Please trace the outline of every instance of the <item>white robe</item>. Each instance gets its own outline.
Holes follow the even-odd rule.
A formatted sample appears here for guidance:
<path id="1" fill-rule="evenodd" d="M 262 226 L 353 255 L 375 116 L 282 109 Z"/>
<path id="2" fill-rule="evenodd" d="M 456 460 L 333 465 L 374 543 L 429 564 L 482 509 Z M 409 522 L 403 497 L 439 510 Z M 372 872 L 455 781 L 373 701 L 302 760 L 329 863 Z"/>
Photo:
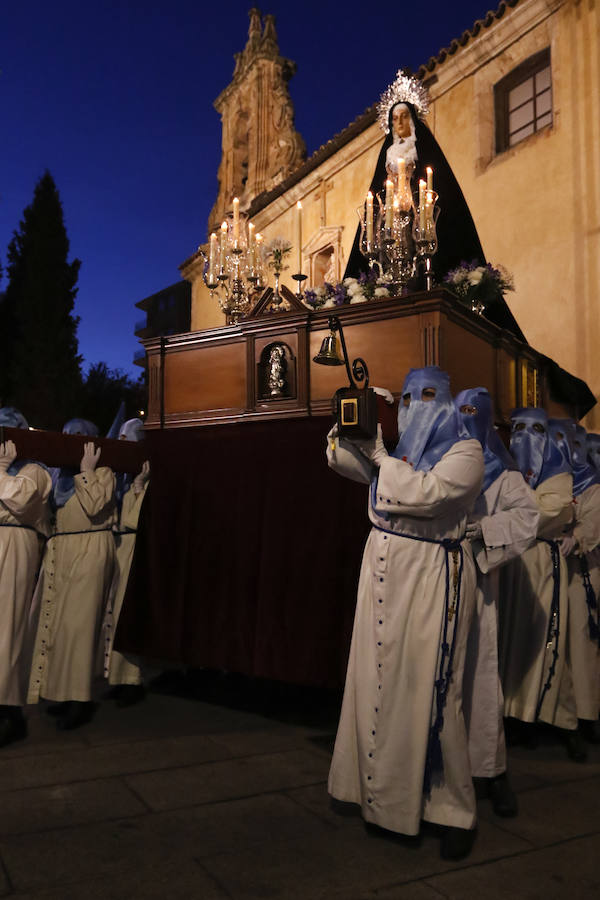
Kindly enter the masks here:
<path id="1" fill-rule="evenodd" d="M 590 639 L 588 619 L 588 609 L 581 567 L 580 551 L 585 554 L 591 583 L 598 604 L 600 601 L 600 511 L 600 485 L 591 485 L 574 499 L 575 514 L 573 532 L 578 542 L 578 549 L 567 558 L 569 577 L 568 595 L 569 599 L 567 656 L 571 685 L 566 684 L 563 694 L 572 689 L 572 699 L 568 707 L 574 706 L 579 719 L 596 720 L 600 712 L 600 648 L 597 641 Z M 598 622 L 598 609 L 592 611 L 593 618 Z"/>
<path id="2" fill-rule="evenodd" d="M 35 703 L 41 697 L 55 701 L 90 701 L 92 694 L 92 680 L 96 672 L 100 631 L 115 572 L 115 549 L 112 528 L 116 521 L 116 508 L 114 499 L 115 477 L 110 468 L 103 467 L 76 475 L 74 479 L 75 491 L 64 506 L 57 509 L 55 534 L 48 540 L 35 596 L 39 609 L 39 619 L 31 672 L 28 702 Z"/>
<path id="3" fill-rule="evenodd" d="M 498 665 L 498 612 L 499 566 L 520 555 L 534 543 L 540 518 L 534 492 L 526 483 L 520 472 L 505 470 L 478 498 L 468 522 L 480 522 L 483 538 L 472 543 L 477 567 L 476 607 L 468 642 L 463 685 L 464 706 L 469 742 L 469 753 L 473 777 L 492 778 L 506 771 L 506 750 L 503 725 L 504 703 Z"/>
<path id="4" fill-rule="evenodd" d="M 46 469 L 34 463 L 26 463 L 15 476 L 0 472 L 0 705 L 24 706 L 26 700 L 32 647 L 36 621 L 31 616 L 31 605 L 43 547 L 43 538 L 49 534 L 49 511 L 47 501 L 52 486 L 50 475 Z"/>
<path id="5" fill-rule="evenodd" d="M 423 792 L 427 750 L 433 714 L 434 682 L 438 676 L 440 648 L 445 620 L 446 551 L 440 544 L 399 536 L 403 533 L 435 541 L 460 538 L 464 533 L 468 514 L 480 490 L 483 473 L 483 455 L 478 440 L 458 441 L 429 473 L 415 471 L 403 461 L 391 457 L 384 459 L 379 470 L 375 506 L 369 503 L 370 521 L 396 533 L 392 535 L 373 527 L 364 551 L 343 704 L 329 777 L 329 792 L 339 800 L 361 804 L 364 819 L 388 829 L 406 834 L 417 834 L 421 819 L 472 829 L 475 821 L 475 804 L 461 701 L 462 674 L 466 642 L 474 600 L 475 572 L 469 541 L 462 541 L 464 556 L 459 614 L 449 626 L 456 634 L 453 675 L 448 692 L 440 738 L 444 765 L 444 783 L 433 786 L 427 798 Z M 371 465 L 345 442 L 333 451 L 328 447 L 329 466 L 355 480 L 370 481 Z M 451 577 L 454 562 L 448 554 Z"/>
<path id="6" fill-rule="evenodd" d="M 539 720 L 564 728 L 574 728 L 573 715 L 561 713 L 560 690 L 565 659 L 568 607 L 568 577 L 566 561 L 559 552 L 560 587 L 558 656 L 549 688 L 545 691 L 556 642 L 548 642 L 549 625 L 554 585 L 551 549 L 544 539 L 553 540 L 561 538 L 573 518 L 572 475 L 561 473 L 546 480 L 534 490 L 540 514 L 537 542 L 518 559 L 513 560 L 502 569 L 499 606 L 500 626 L 500 669 L 505 701 L 505 715 L 529 722 L 534 722 L 539 699 L 544 696 L 539 715 Z"/>
<path id="7" fill-rule="evenodd" d="M 139 666 L 133 657 L 124 655 L 113 648 L 114 637 L 120 614 L 127 585 L 135 547 L 136 531 L 141 507 L 145 494 L 146 484 L 137 495 L 132 485 L 123 497 L 116 548 L 118 580 L 112 605 L 110 618 L 107 622 L 108 627 L 105 639 L 106 669 L 110 685 L 129 684 L 138 685 L 143 682 Z"/>

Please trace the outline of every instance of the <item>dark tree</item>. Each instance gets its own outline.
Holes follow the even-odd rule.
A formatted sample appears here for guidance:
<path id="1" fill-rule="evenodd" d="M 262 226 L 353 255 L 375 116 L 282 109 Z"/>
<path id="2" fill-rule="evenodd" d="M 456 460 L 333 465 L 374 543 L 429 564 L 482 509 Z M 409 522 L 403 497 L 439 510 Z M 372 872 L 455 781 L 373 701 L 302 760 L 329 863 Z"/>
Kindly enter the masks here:
<path id="1" fill-rule="evenodd" d="M 52 176 L 47 171 L 37 183 L 32 203 L 24 211 L 23 218 L 8 247 L 7 287 L 0 311 L 1 342 L 3 362 L 0 378 L 0 394 L 4 403 L 17 406 L 33 426 L 60 430 L 67 419 L 77 414 L 81 389 L 81 358 L 78 354 L 77 329 L 79 318 L 73 315 L 80 261 L 68 262 L 69 246 L 60 198 Z"/>
<path id="2" fill-rule="evenodd" d="M 145 409 L 146 391 L 143 372 L 136 382 L 125 372 L 120 369 L 111 370 L 103 361 L 90 366 L 88 373 L 83 385 L 81 402 L 77 414 L 92 421 L 98 426 L 101 435 L 106 435 L 118 411 L 121 401 L 125 403 L 125 419 L 137 417 L 140 410 Z"/>

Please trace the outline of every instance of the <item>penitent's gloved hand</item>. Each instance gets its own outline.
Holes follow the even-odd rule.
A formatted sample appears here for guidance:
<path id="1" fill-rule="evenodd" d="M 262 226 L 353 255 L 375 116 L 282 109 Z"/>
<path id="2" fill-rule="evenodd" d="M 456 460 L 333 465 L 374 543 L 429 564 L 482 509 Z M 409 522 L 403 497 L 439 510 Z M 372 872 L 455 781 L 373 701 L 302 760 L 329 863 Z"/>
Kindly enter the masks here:
<path id="1" fill-rule="evenodd" d="M 382 435 L 381 425 L 377 424 L 377 434 L 375 438 L 365 440 L 363 439 L 348 439 L 356 448 L 364 456 L 376 466 L 379 467 L 384 459 L 389 456 L 383 442 Z"/>
<path id="2" fill-rule="evenodd" d="M 4 443 L 0 444 L 0 473 L 5 473 L 15 459 L 17 455 L 16 445 L 12 440 L 8 440 Z"/>
<path id="3" fill-rule="evenodd" d="M 136 495 L 142 492 L 146 483 L 148 482 L 150 475 L 150 466 L 149 461 L 145 460 L 143 464 L 140 473 L 133 479 L 133 488 Z"/>
<path id="4" fill-rule="evenodd" d="M 559 548 L 560 552 L 563 557 L 567 557 L 578 548 L 578 543 L 577 538 L 573 535 L 567 535 L 560 540 L 559 544 Z"/>
<path id="5" fill-rule="evenodd" d="M 84 451 L 82 459 L 81 458 L 80 469 L 81 473 L 95 470 L 101 453 L 101 447 L 95 448 L 94 442 L 86 442 L 84 445 Z"/>
<path id="6" fill-rule="evenodd" d="M 482 527 L 480 522 L 475 522 L 467 524 L 466 529 L 466 538 L 472 541 L 478 540 L 482 541 L 483 539 Z"/>

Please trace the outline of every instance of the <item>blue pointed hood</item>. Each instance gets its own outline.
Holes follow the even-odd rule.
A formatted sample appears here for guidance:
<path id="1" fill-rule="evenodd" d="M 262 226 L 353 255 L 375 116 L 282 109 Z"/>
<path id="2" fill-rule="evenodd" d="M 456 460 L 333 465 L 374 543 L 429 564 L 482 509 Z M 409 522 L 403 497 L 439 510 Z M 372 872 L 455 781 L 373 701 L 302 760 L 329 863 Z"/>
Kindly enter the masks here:
<path id="1" fill-rule="evenodd" d="M 448 374 L 435 365 L 421 368 L 410 370 L 404 382 L 398 413 L 398 423 L 399 441 L 392 455 L 410 463 L 415 470 L 429 471 L 458 440 L 470 439 L 470 435 L 461 421 L 451 395 Z M 423 400 L 423 391 L 429 389 L 435 390 L 435 396 L 430 400 Z M 405 406 L 403 400 L 409 400 L 409 405 Z"/>
<path id="2" fill-rule="evenodd" d="M 587 460 L 587 436 L 584 428 L 576 423 L 572 418 L 550 418 L 549 423 L 549 429 L 551 437 L 571 467 L 573 475 L 573 495 L 578 496 L 589 486 L 600 483 L 600 475 L 594 466 Z"/>
<path id="3" fill-rule="evenodd" d="M 511 415 L 512 427 L 510 445 L 510 451 L 529 486 L 534 488 L 552 476 L 565 472 L 571 473 L 571 467 L 549 435 L 548 415 L 544 409 L 535 407 L 515 409 Z"/>
<path id="4" fill-rule="evenodd" d="M 461 391 L 455 398 L 456 408 L 464 426 L 471 436 L 479 440 L 482 446 L 484 457 L 485 472 L 482 493 L 506 470 L 517 470 L 517 464 L 508 451 L 493 426 L 493 410 L 492 401 L 487 389 L 482 387 Z M 475 413 L 460 412 L 463 407 L 471 407 L 476 410 Z"/>

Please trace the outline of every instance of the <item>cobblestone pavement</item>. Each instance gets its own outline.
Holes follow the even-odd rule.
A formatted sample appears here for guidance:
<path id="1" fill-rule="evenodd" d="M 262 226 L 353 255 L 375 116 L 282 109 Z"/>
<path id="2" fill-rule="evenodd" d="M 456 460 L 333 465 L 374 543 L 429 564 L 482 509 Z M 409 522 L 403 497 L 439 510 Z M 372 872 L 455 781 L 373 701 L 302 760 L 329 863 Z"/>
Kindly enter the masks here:
<path id="1" fill-rule="evenodd" d="M 477 842 L 469 859 L 453 864 L 439 857 L 439 834 L 426 828 L 419 839 L 410 840 L 367 829 L 353 807 L 333 810 L 325 789 L 339 699 L 319 692 L 262 686 L 221 676 L 222 683 L 198 680 L 191 688 L 165 693 L 151 692 L 142 704 L 118 710 L 111 700 L 100 703 L 93 721 L 75 732 L 60 732 L 41 706 L 28 709 L 30 737 L 1 750 L 0 896 L 30 900 L 178 900 L 183 897 L 198 900 L 368 900 L 431 900 L 480 897 L 525 900 L 600 898 L 600 747 L 591 747 L 587 764 L 568 761 L 563 746 L 551 735 L 544 735 L 537 749 L 510 748 L 510 769 L 521 809 L 516 819 L 497 819 L 486 799 L 480 799 Z"/>

